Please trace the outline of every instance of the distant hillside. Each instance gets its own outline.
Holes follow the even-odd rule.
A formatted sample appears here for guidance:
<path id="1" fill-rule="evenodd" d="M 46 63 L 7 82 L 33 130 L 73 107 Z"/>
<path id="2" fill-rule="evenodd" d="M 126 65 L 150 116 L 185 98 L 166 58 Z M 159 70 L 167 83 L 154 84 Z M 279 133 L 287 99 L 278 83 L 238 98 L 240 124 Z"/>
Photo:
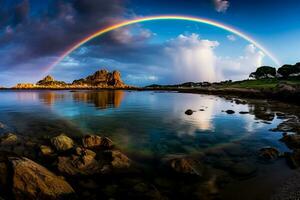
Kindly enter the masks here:
<path id="1" fill-rule="evenodd" d="M 29 83 L 20 83 L 13 87 L 13 88 L 18 89 L 48 89 L 46 88 L 53 89 L 62 89 L 75 88 L 73 89 L 80 88 L 88 88 L 86 89 L 93 88 L 108 88 L 112 89 L 119 88 L 131 88 L 133 87 L 127 85 L 122 81 L 121 76 L 121 72 L 117 71 L 110 72 L 104 69 L 102 69 L 97 71 L 93 74 L 81 79 L 75 80 L 71 83 L 67 83 L 63 81 L 59 81 L 54 79 L 53 77 L 49 75 L 44 78 L 36 83 L 37 84 Z"/>

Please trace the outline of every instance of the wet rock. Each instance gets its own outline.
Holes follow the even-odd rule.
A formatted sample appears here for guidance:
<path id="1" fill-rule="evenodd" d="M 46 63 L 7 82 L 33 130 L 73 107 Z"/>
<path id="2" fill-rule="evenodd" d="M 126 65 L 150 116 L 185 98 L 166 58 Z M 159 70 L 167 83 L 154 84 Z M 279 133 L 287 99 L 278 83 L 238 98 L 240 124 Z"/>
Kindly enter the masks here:
<path id="1" fill-rule="evenodd" d="M 40 151 L 43 156 L 49 156 L 53 154 L 54 152 L 51 147 L 45 145 L 41 145 L 40 147 Z"/>
<path id="2" fill-rule="evenodd" d="M 106 153 L 110 154 L 111 158 L 111 163 L 112 167 L 117 169 L 126 168 L 130 167 L 130 159 L 125 155 L 119 151 L 117 150 L 111 150 L 106 152 Z"/>
<path id="3" fill-rule="evenodd" d="M 298 118 L 291 118 L 287 120 L 286 120 L 279 124 L 276 128 L 272 129 L 272 131 L 278 131 L 289 132 L 293 132 L 300 133 L 300 122 Z"/>
<path id="4" fill-rule="evenodd" d="M 252 163 L 248 162 L 239 162 L 239 163 L 232 165 L 232 168 L 231 166 L 230 170 L 233 174 L 242 178 L 249 177 L 255 174 L 256 170 L 257 170 L 256 166 Z"/>
<path id="5" fill-rule="evenodd" d="M 243 104 L 243 105 L 247 104 L 247 101 L 239 99 L 236 99 L 234 100 L 236 104 Z"/>
<path id="6" fill-rule="evenodd" d="M 285 135 L 279 140 L 285 143 L 288 147 L 292 149 L 299 148 L 300 148 L 300 135 L 296 134 L 289 134 Z"/>
<path id="7" fill-rule="evenodd" d="M 232 110 L 226 110 L 225 112 L 228 114 L 234 114 L 236 112 Z"/>
<path id="8" fill-rule="evenodd" d="M 80 149 L 76 148 L 76 154 L 74 154 L 68 157 L 63 156 L 59 156 L 58 159 L 57 166 L 59 171 L 65 174 L 70 175 L 90 175 L 94 174 L 99 173 L 102 167 L 102 165 L 95 159 L 96 153 L 95 153 L 90 150 L 84 149 Z"/>
<path id="9" fill-rule="evenodd" d="M 169 167 L 174 171 L 178 173 L 196 175 L 201 176 L 203 175 L 204 167 L 199 161 L 191 158 L 189 158 L 178 156 L 171 156 L 169 157 L 168 157 L 163 160 L 167 165 Z"/>
<path id="10" fill-rule="evenodd" d="M 259 150 L 259 156 L 264 159 L 267 160 L 275 160 L 280 156 L 280 152 L 275 148 L 273 147 L 266 147 Z"/>
<path id="11" fill-rule="evenodd" d="M 42 166 L 24 157 L 7 157 L 6 162 L 2 162 L 1 166 L 2 170 L 0 170 L 0 177 L 7 176 L 7 178 L 3 185 L 10 184 L 8 188 L 12 190 L 11 192 L 16 200 L 20 200 L 27 199 L 31 200 L 38 199 L 48 199 L 50 200 L 63 199 L 63 198 L 73 194 L 74 192 L 73 188 L 64 180 L 54 174 Z M 4 165 L 11 173 L 7 174 L 1 174 L 6 171 L 2 169 Z M 8 195 L 10 192 L 5 193 Z"/>
<path id="12" fill-rule="evenodd" d="M 189 109 L 185 111 L 185 114 L 188 115 L 192 115 L 194 111 L 190 109 Z"/>
<path id="13" fill-rule="evenodd" d="M 249 112 L 247 111 L 240 111 L 239 114 L 249 114 Z"/>
<path id="14" fill-rule="evenodd" d="M 55 147 L 57 151 L 65 151 L 70 149 L 73 148 L 74 144 L 73 140 L 65 135 L 63 134 L 60 135 L 55 137 L 51 139 L 51 144 Z"/>
<path id="15" fill-rule="evenodd" d="M 113 142 L 108 138 L 106 137 L 102 137 L 95 135 L 87 135 L 82 138 L 82 143 L 85 148 L 97 148 L 101 147 L 106 148 L 111 148 L 113 146 Z"/>
<path id="16" fill-rule="evenodd" d="M 6 134 L 0 137 L 0 144 L 3 145 L 14 145 L 18 143 L 18 139 L 17 135 L 16 135 L 12 133 L 7 133 L 9 134 Z"/>

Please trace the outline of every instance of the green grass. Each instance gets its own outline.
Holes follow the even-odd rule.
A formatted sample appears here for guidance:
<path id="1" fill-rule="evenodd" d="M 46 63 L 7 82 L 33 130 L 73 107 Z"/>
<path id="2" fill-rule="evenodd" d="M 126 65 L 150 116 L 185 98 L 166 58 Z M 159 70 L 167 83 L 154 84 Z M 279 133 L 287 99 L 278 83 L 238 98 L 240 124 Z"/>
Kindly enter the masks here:
<path id="1" fill-rule="evenodd" d="M 260 80 L 250 80 L 238 81 L 226 84 L 227 85 L 220 86 L 227 88 L 227 87 L 238 88 L 258 89 L 270 89 L 275 88 L 278 83 L 280 82 L 284 82 L 289 84 L 298 85 L 300 84 L 300 79 L 281 80 L 275 79 L 262 79 Z"/>

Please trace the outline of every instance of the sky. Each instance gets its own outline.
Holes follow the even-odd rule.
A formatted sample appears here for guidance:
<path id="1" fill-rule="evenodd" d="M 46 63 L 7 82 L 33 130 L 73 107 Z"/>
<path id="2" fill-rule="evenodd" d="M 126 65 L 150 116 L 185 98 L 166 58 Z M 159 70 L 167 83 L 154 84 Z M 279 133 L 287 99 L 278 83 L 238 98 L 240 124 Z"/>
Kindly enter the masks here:
<path id="1" fill-rule="evenodd" d="M 49 70 L 49 66 L 53 63 L 67 50 L 79 41 L 98 30 L 125 20 L 156 15 L 176 15 L 200 17 L 226 24 L 250 36 L 269 51 L 283 64 L 293 64 L 300 61 L 300 1 L 296 0 L 191 0 L 187 1 L 177 0 L 66 0 L 0 0 L 0 86 L 12 86 L 20 82 L 36 82 L 46 75 L 51 74 L 58 80 L 62 80 L 68 82 L 88 75 L 99 69 L 119 70 L 124 81 L 129 84 L 142 86 L 152 84 L 171 84 L 192 81 L 196 82 L 205 81 L 236 80 L 246 79 L 251 72 L 261 65 L 278 66 L 257 47 L 236 35 L 216 27 L 194 22 L 174 20 L 162 20 L 139 23 L 114 30 L 90 41 L 74 51 L 54 67 Z"/>

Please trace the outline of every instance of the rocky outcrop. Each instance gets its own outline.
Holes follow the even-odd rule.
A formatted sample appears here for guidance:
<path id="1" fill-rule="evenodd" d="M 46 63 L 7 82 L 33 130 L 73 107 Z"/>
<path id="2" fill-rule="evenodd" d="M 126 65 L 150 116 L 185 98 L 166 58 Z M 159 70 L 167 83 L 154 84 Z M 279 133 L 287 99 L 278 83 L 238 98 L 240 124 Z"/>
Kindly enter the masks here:
<path id="1" fill-rule="evenodd" d="M 33 161 L 23 157 L 13 156 L 9 156 L 5 153 L 1 152 L 0 161 L 0 173 L 1 181 L 0 179 L 1 189 L 5 188 L 9 190 L 6 194 L 9 199 L 13 198 L 17 200 L 26 199 L 30 200 L 39 199 L 47 199 L 51 200 L 62 199 L 66 198 L 74 193 L 73 189 L 64 179 L 57 176 L 42 166 L 38 164 Z"/>
<path id="2" fill-rule="evenodd" d="M 52 76 L 48 75 L 46 77 L 36 83 L 36 85 L 41 86 L 65 86 L 66 84 L 65 82 L 61 81 L 56 81 Z"/>
<path id="3" fill-rule="evenodd" d="M 66 89 L 87 88 L 131 88 L 122 81 L 121 77 L 121 73 L 118 71 L 109 72 L 108 70 L 102 69 L 97 71 L 93 74 L 81 79 L 75 80 L 71 83 L 67 83 L 63 81 L 59 81 L 55 80 L 52 76 L 48 75 L 41 80 L 36 83 L 37 84 L 27 83 L 19 83 L 15 86 L 12 88 L 19 89 L 33 89 L 31 88 L 44 89 L 50 88 L 53 89 Z"/>
<path id="4" fill-rule="evenodd" d="M 110 72 L 106 70 L 103 69 L 96 72 L 92 75 L 86 77 L 86 78 L 73 81 L 72 85 L 79 85 L 90 86 L 105 87 L 113 87 L 122 88 L 126 86 L 121 79 L 121 75 L 119 71 L 116 71 Z"/>

